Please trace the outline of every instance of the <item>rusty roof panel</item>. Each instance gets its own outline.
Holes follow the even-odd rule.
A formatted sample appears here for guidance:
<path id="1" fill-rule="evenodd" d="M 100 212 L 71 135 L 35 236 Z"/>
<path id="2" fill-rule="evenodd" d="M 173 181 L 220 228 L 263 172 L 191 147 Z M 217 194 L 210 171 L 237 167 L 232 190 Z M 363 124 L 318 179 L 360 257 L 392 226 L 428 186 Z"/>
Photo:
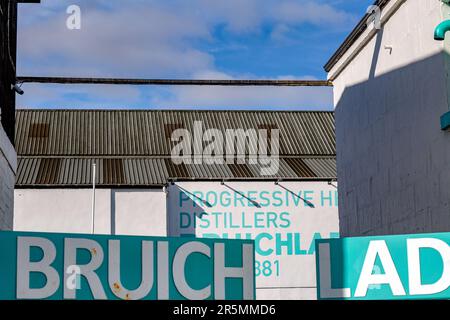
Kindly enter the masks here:
<path id="1" fill-rule="evenodd" d="M 35 183 L 38 184 L 47 185 L 58 184 L 59 180 L 59 176 L 61 165 L 61 159 L 57 158 L 43 158 L 40 163 Z"/>
<path id="2" fill-rule="evenodd" d="M 181 178 L 189 178 L 192 176 L 190 176 L 186 167 L 184 163 L 179 164 L 175 164 L 171 159 L 165 159 L 165 165 L 167 169 L 168 173 L 168 178 L 172 178 L 176 179 Z"/>
<path id="3" fill-rule="evenodd" d="M 296 174 L 299 177 L 303 177 L 310 178 L 317 177 L 315 173 L 308 167 L 302 159 L 294 158 L 288 158 L 284 160 L 289 166 Z"/>
<path id="4" fill-rule="evenodd" d="M 186 167 L 189 173 L 192 178 L 201 179 L 226 179 L 233 178 L 233 175 L 230 169 L 226 165 L 222 164 L 213 164 L 215 163 L 208 164 L 205 163 L 201 164 L 195 164 L 187 165 Z"/>
<path id="5" fill-rule="evenodd" d="M 195 121 L 202 121 L 203 129 L 214 128 L 219 129 L 224 136 L 227 129 L 240 129 L 247 130 L 268 127 L 280 129 L 280 153 L 284 155 L 335 155 L 334 117 L 332 112 L 247 111 L 175 111 L 133 110 L 127 111 L 117 110 L 23 110 L 16 111 L 16 142 L 18 155 L 49 156 L 56 156 L 60 155 L 71 156 L 169 156 L 172 146 L 171 140 L 167 138 L 169 131 L 182 125 L 193 134 L 194 125 Z M 30 126 L 43 123 L 48 124 L 48 142 L 36 141 L 28 133 L 35 130 Z M 241 136 L 240 141 L 245 138 Z"/>
<path id="6" fill-rule="evenodd" d="M 122 159 L 103 159 L 103 171 L 102 169 L 103 177 L 103 183 L 107 185 L 110 185 L 117 184 L 121 185 L 125 183 L 123 163 Z"/>
<path id="7" fill-rule="evenodd" d="M 49 134 L 49 124 L 47 123 L 32 123 L 30 126 L 28 137 L 31 138 L 48 138 Z"/>
<path id="8" fill-rule="evenodd" d="M 97 177 L 96 182 L 98 186 L 147 186 L 164 185 L 170 180 L 178 179 L 179 180 L 191 179 L 207 180 L 260 179 L 264 178 L 273 179 L 286 179 L 319 178 L 334 179 L 336 176 L 335 157 L 323 158 L 307 158 L 299 159 L 293 158 L 287 159 L 279 158 L 279 172 L 275 175 L 263 175 L 261 169 L 267 165 L 257 164 L 204 164 L 175 165 L 169 158 L 123 158 L 119 159 L 85 158 L 52 158 L 30 157 L 18 157 L 18 165 L 16 183 L 16 187 L 51 186 L 92 186 L 92 165 L 95 161 L 97 168 Z"/>
<path id="9" fill-rule="evenodd" d="M 227 164 L 228 167 L 231 171 L 235 179 L 236 178 L 249 178 L 254 177 L 253 173 L 247 165 L 248 164 Z"/>

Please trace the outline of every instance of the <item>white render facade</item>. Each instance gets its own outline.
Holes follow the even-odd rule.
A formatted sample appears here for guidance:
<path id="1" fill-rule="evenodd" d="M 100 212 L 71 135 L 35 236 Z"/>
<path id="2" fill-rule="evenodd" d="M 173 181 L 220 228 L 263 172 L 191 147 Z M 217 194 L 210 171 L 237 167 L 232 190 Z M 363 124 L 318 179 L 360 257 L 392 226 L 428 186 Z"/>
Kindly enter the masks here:
<path id="1" fill-rule="evenodd" d="M 15 189 L 14 231 L 78 233 L 90 234 L 93 230 L 95 234 L 167 236 L 167 230 L 165 213 L 166 209 L 166 199 L 164 191 L 160 189 L 106 189 L 100 188 L 95 190 L 95 205 L 94 220 L 92 213 L 92 200 L 93 194 L 92 189 L 73 189 L 69 188 L 59 189 L 42 188 L 42 189 Z"/>
<path id="2" fill-rule="evenodd" d="M 339 208 L 341 236 L 352 236 L 438 232 L 450 231 L 450 133 L 440 129 L 440 117 L 449 110 L 448 97 L 449 93 L 447 77 L 449 38 L 442 42 L 433 40 L 434 29 L 440 22 L 449 18 L 449 7 L 438 0 L 391 0 L 381 12 L 382 30 L 377 30 L 370 26 L 334 64 L 328 73 L 328 79 L 333 80 L 337 144 L 337 160 L 339 187 Z"/>

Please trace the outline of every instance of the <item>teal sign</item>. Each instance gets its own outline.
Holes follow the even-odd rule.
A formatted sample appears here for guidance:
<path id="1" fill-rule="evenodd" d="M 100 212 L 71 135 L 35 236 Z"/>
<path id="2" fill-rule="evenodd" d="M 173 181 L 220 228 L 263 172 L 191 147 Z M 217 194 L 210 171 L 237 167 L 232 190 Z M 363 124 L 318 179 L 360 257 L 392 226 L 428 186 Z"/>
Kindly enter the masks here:
<path id="1" fill-rule="evenodd" d="M 316 240 L 317 291 L 319 299 L 383 300 L 404 299 L 450 299 L 450 233 L 437 233 L 435 234 L 423 234 L 388 236 Z"/>
<path id="2" fill-rule="evenodd" d="M 51 299 L 55 300 L 72 299 L 152 300 L 161 299 L 193 300 L 214 299 L 255 299 L 254 242 L 249 240 L 229 240 L 207 239 L 119 236 L 16 232 L 0 232 L 0 300 L 31 299 Z"/>

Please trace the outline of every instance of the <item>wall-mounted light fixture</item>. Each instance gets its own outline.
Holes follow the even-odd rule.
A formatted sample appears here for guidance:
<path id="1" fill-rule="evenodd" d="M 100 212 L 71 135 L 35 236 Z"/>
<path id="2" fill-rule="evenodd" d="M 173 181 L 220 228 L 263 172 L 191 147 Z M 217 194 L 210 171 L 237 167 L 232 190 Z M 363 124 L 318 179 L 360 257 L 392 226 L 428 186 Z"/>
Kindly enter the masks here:
<path id="1" fill-rule="evenodd" d="M 14 83 L 16 84 L 11 84 L 11 90 L 14 90 L 17 94 L 22 95 L 24 94 L 24 90 L 21 87 L 22 84 L 20 83 Z"/>

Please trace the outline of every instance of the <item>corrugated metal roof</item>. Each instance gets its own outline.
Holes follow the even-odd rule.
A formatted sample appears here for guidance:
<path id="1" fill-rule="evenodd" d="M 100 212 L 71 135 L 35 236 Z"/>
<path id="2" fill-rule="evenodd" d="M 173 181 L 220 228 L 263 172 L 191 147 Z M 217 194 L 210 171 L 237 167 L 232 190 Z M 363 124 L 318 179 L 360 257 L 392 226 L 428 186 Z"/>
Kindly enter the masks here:
<path id="1" fill-rule="evenodd" d="M 125 156 L 168 156 L 175 143 L 171 141 L 167 131 L 182 127 L 194 133 L 194 121 L 202 121 L 205 130 L 209 128 L 219 129 L 225 134 L 226 129 L 257 129 L 267 127 L 280 128 L 280 155 L 335 155 L 334 117 L 332 112 L 226 111 L 151 111 L 131 110 L 125 111 L 93 110 L 19 110 L 16 113 L 16 148 L 19 155 L 50 156 L 63 155 L 82 156 Z M 239 136 L 240 141 L 246 137 Z"/>
<path id="2" fill-rule="evenodd" d="M 306 159 L 296 158 L 280 158 L 280 171 L 274 176 L 261 176 L 261 165 L 237 164 L 232 165 L 222 164 L 183 165 L 185 171 L 171 171 L 170 167 L 175 165 L 168 159 L 151 159 L 139 158 L 107 159 L 97 158 L 93 159 L 79 158 L 47 158 L 19 157 L 16 183 L 16 187 L 47 186 L 92 186 L 92 164 L 95 160 L 98 174 L 96 183 L 100 186 L 136 186 L 143 187 L 148 186 L 163 185 L 171 180 L 187 180 L 196 179 L 200 180 L 219 179 L 231 180 L 235 179 L 242 180 L 254 180 L 267 178 L 274 179 L 301 179 L 305 178 L 332 179 L 336 177 L 335 158 L 310 158 Z M 307 162 L 310 170 L 307 175 L 293 168 L 300 166 L 304 167 Z"/>
<path id="3" fill-rule="evenodd" d="M 262 179 L 260 164 L 188 164 L 176 165 L 169 156 L 175 143 L 170 140 L 173 130 L 184 128 L 194 133 L 194 121 L 202 121 L 204 131 L 209 128 L 219 129 L 225 135 L 226 129 L 280 129 L 280 168 L 277 174 L 269 178 L 290 179 L 312 178 L 325 179 L 336 178 L 334 122 L 333 112 L 228 111 L 215 111 L 107 110 L 16 110 L 16 146 L 18 154 L 18 162 L 17 187 L 52 186 L 87 186 L 92 184 L 91 172 L 92 162 L 96 161 L 98 174 L 97 185 L 102 186 L 143 186 L 162 185 L 171 179 Z M 246 134 L 241 134 L 236 137 L 242 141 Z"/>

